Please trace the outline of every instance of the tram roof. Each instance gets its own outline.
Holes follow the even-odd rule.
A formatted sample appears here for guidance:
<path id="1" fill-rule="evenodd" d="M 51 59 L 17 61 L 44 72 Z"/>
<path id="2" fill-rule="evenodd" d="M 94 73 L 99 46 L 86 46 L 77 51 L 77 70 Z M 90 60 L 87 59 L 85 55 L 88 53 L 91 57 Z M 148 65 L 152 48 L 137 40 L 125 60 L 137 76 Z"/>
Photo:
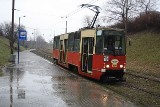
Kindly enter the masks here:
<path id="1" fill-rule="evenodd" d="M 109 30 L 120 31 L 124 31 L 124 29 L 115 28 L 107 27 L 99 27 L 95 28 L 91 28 L 93 29 L 87 28 L 83 28 L 78 31 L 91 30 L 97 30 L 95 29 L 100 30 Z"/>
<path id="2" fill-rule="evenodd" d="M 101 27 L 97 29 L 108 30 L 120 31 L 124 31 L 124 29 L 115 28 L 111 28 L 107 27 L 109 28 L 104 27 Z"/>
<path id="3" fill-rule="evenodd" d="M 54 37 L 65 35 L 68 35 L 72 33 L 79 32 L 87 30 L 89 31 L 98 29 L 96 30 L 104 30 L 117 31 L 124 31 L 124 29 L 115 28 L 107 27 L 98 27 L 96 28 L 91 28 L 93 29 L 89 28 L 84 28 L 77 30 L 79 31 L 64 33 L 66 34 L 61 34 Z"/>

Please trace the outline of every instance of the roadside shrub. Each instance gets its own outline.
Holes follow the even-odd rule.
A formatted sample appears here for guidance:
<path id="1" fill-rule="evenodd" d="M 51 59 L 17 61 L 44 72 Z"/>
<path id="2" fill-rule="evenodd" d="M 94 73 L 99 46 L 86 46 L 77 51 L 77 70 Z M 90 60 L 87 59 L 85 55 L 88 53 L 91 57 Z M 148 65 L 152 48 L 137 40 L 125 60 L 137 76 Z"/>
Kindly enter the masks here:
<path id="1" fill-rule="evenodd" d="M 152 11 L 153 12 L 149 12 L 146 14 L 141 14 L 138 16 L 132 19 L 128 19 L 128 24 L 127 22 L 128 27 L 127 32 L 132 33 L 134 33 L 146 30 L 153 30 L 159 32 L 160 24 L 160 12 Z M 124 25 L 123 25 L 122 21 L 118 23 L 117 23 L 111 27 L 115 27 L 124 29 Z"/>
<path id="2" fill-rule="evenodd" d="M 141 15 L 135 19 L 134 24 L 133 22 L 133 26 L 135 23 L 135 28 L 134 29 L 135 31 L 139 31 L 151 29 L 158 29 L 160 26 L 160 13 L 152 12 L 150 13 L 149 13 Z"/>

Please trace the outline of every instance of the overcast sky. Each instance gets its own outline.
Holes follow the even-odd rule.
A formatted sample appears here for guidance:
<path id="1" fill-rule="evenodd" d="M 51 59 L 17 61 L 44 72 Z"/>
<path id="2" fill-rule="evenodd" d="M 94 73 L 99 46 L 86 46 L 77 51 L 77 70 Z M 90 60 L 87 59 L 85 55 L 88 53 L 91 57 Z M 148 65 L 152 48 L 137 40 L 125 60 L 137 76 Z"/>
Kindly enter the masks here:
<path id="1" fill-rule="evenodd" d="M 15 9 L 15 23 L 19 24 L 18 23 L 18 20 L 20 16 L 21 18 L 21 24 L 25 25 L 27 29 L 28 35 L 34 37 L 32 33 L 36 32 L 37 30 L 41 35 L 45 36 L 44 37 L 47 41 L 54 37 L 54 32 L 56 36 L 57 35 L 65 33 L 65 24 L 67 19 L 68 25 L 68 32 L 75 31 L 82 27 L 83 27 L 83 20 L 84 16 L 88 15 L 94 15 L 95 13 L 90 10 L 86 8 L 85 9 L 81 9 L 80 5 L 83 4 L 88 3 L 101 6 L 106 0 L 15 0 Z M 7 22 L 11 22 L 12 8 L 12 0 L 0 0 L 0 23 Z M 60 18 L 62 17 L 66 17 L 67 14 L 68 16 L 68 18 Z M 27 16 L 25 17 L 22 16 Z M 35 28 L 35 32 L 34 30 Z"/>
<path id="2" fill-rule="evenodd" d="M 104 6 L 104 3 L 108 0 L 15 0 L 15 9 L 15 23 L 19 24 L 18 23 L 18 18 L 21 17 L 26 16 L 25 18 L 21 18 L 21 23 L 27 28 L 28 36 L 32 37 L 33 38 L 34 37 L 32 33 L 34 33 L 36 31 L 38 31 L 46 40 L 47 41 L 51 40 L 54 36 L 54 34 L 57 35 L 65 33 L 65 22 L 67 19 L 68 25 L 68 32 L 70 32 L 78 30 L 78 29 L 83 27 L 83 20 L 86 15 L 94 15 L 95 13 L 90 10 L 86 8 L 82 9 L 80 7 L 81 4 L 85 4 L 87 3 L 100 6 L 100 7 Z M 0 0 L 0 23 L 7 22 L 11 22 L 12 8 L 12 0 Z M 66 19 L 60 17 L 66 17 L 64 16 L 68 15 L 68 18 Z M 102 14 L 101 12 L 100 15 Z"/>

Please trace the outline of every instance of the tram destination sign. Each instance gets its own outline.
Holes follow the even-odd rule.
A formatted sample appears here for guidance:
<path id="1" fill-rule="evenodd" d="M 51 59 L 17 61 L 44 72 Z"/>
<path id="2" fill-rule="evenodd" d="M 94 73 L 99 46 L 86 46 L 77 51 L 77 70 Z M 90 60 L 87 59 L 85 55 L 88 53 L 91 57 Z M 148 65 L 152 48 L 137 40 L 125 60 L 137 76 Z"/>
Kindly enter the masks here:
<path id="1" fill-rule="evenodd" d="M 19 30 L 19 40 L 27 40 L 27 31 L 25 30 Z"/>

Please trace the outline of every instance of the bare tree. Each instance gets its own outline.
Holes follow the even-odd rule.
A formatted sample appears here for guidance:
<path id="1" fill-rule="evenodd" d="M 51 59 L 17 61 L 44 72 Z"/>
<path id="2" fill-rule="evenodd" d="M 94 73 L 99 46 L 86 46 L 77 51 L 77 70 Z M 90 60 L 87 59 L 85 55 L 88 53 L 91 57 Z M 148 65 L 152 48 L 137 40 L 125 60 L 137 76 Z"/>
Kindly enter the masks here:
<path id="1" fill-rule="evenodd" d="M 110 0 L 110 2 L 109 0 L 105 6 L 105 11 L 108 15 L 108 20 L 110 21 L 114 21 L 119 22 L 119 21 L 123 22 L 124 28 L 127 33 L 127 22 L 129 17 L 134 16 L 132 15 L 136 13 L 135 12 L 137 9 L 137 0 Z"/>
<path id="2" fill-rule="evenodd" d="M 49 40 L 48 47 L 49 45 L 49 49 L 52 49 L 53 47 L 53 40 Z"/>
<path id="3" fill-rule="evenodd" d="M 0 36 L 3 36 L 3 29 L 1 24 L 0 27 Z"/>
<path id="4" fill-rule="evenodd" d="M 83 22 L 85 27 L 90 25 L 91 21 L 91 17 L 89 16 L 85 16 Z"/>
<path id="5" fill-rule="evenodd" d="M 43 48 L 41 49 L 46 48 L 47 43 L 46 42 L 44 38 L 40 35 L 38 37 L 37 35 L 36 42 L 36 48 Z"/>
<path id="6" fill-rule="evenodd" d="M 88 16 L 88 15 L 84 17 L 83 22 L 84 26 L 86 27 L 90 25 L 93 19 L 92 20 L 92 16 Z M 102 22 L 103 22 L 103 19 L 101 16 L 99 19 L 98 17 L 95 23 L 95 25 L 98 25 Z M 101 21 L 101 20 L 102 20 L 102 21 Z"/>
<path id="7" fill-rule="evenodd" d="M 142 11 L 143 12 L 145 12 L 145 14 L 148 14 L 148 12 L 156 9 L 157 1 L 158 0 L 138 0 L 140 8 Z"/>
<path id="8" fill-rule="evenodd" d="M 14 48 L 14 44 L 17 38 L 17 30 L 14 32 L 14 36 L 12 38 L 12 24 L 10 23 L 5 22 L 5 23 L 0 26 L 2 26 L 3 34 L 9 41 L 11 52 L 12 55 Z M 18 29 L 18 27 L 15 23 L 14 28 L 16 29 Z"/>
<path id="9" fill-rule="evenodd" d="M 18 25 L 14 24 L 14 35 L 12 38 L 12 24 L 7 22 L 2 23 L 0 26 L 0 30 L 1 28 L 0 33 L 1 33 L 1 30 L 3 34 L 2 35 L 8 39 L 9 41 L 11 52 L 12 55 L 14 48 L 14 43 L 16 42 L 17 38 L 18 29 Z M 22 25 L 21 24 L 20 29 L 25 29 L 25 27 L 26 26 Z"/>
<path id="10" fill-rule="evenodd" d="M 35 46 L 35 42 L 34 38 L 30 37 L 29 41 L 26 41 L 26 45 L 30 48 L 32 49 L 37 48 Z"/>

